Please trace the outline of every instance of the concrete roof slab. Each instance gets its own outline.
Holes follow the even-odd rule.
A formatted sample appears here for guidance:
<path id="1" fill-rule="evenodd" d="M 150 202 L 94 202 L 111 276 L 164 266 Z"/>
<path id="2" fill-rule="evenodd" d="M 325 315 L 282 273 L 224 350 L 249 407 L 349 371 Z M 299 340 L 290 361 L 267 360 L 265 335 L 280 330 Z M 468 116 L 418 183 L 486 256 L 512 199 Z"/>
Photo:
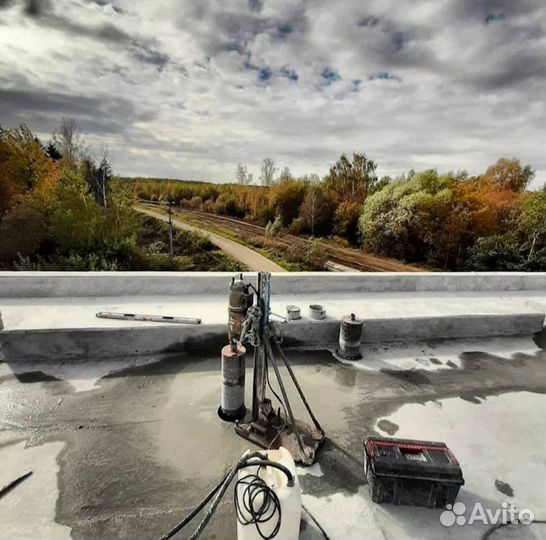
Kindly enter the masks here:
<path id="1" fill-rule="evenodd" d="M 11 538 L 18 527 L 27 536 L 46 539 L 70 536 L 77 538 L 158 538 L 186 513 L 250 445 L 234 434 L 232 425 L 220 421 L 215 413 L 219 402 L 219 352 L 207 349 L 197 353 L 150 357 L 144 361 L 110 360 L 105 366 L 90 353 L 87 365 L 58 366 L 50 365 L 0 364 L 0 454 L 7 472 L 32 468 L 36 473 L 1 501 L 9 511 L 0 516 L 0 538 Z M 305 502 L 331 538 L 438 539 L 470 538 L 478 540 L 487 528 L 480 525 L 445 528 L 439 521 L 441 510 L 372 504 L 363 475 L 363 436 L 370 434 L 389 434 L 447 441 L 462 464 L 466 482 L 459 499 L 469 506 L 478 501 L 494 509 L 505 501 L 532 508 L 539 518 L 546 515 L 546 453 L 544 399 L 546 388 L 545 353 L 528 338 L 496 338 L 464 341 L 374 345 L 372 364 L 366 368 L 337 362 L 328 351 L 288 351 L 288 356 L 311 404 L 329 436 L 313 468 L 299 471 Z M 228 496 L 202 538 L 235 538 L 235 520 L 231 500 Z M 322 538 L 314 525 L 308 519 L 300 537 L 305 540 Z M 519 537 L 545 533 L 541 525 L 517 530 Z M 302 408 L 295 405 L 297 416 L 305 416 Z"/>

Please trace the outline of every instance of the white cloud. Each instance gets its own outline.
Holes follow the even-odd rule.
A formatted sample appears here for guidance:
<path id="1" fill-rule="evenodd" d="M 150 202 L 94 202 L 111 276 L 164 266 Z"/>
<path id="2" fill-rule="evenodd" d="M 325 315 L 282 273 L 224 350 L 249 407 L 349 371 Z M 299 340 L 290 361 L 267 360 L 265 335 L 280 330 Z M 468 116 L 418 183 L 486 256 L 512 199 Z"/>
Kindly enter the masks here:
<path id="1" fill-rule="evenodd" d="M 117 173 L 232 181 L 236 162 L 245 162 L 256 173 L 262 157 L 271 156 L 297 174 L 315 171 L 323 175 L 341 152 L 363 151 L 378 162 L 381 174 L 396 174 L 412 168 L 465 169 L 477 174 L 501 156 L 517 157 L 537 169 L 536 186 L 546 180 L 544 149 L 545 37 L 543 21 L 546 10 L 541 0 L 459 0 L 321 1 L 255 0 L 247 2 L 222 0 L 135 2 L 124 0 L 66 0 L 62 5 L 44 0 L 0 0 L 0 123 L 7 127 L 23 121 L 47 139 L 63 115 L 75 117 L 94 144 L 108 143 Z"/>

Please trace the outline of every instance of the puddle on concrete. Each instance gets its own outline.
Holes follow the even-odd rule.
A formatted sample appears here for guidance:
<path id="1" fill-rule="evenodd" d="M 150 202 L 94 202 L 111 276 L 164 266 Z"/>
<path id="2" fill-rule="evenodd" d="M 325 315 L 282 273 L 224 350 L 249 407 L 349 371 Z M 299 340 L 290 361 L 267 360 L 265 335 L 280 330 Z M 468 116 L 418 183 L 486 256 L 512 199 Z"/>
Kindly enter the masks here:
<path id="1" fill-rule="evenodd" d="M 157 537 L 187 512 L 251 444 L 234 434 L 232 425 L 220 421 L 216 414 L 220 396 L 220 362 L 217 355 L 207 357 L 183 354 L 112 371 L 86 392 L 76 392 L 68 380 L 21 385 L 14 381 L 4 397 L 3 417 L 32 427 L 32 444 L 39 445 L 54 441 L 65 443 L 59 458 L 58 484 L 60 489 L 56 510 L 56 522 L 71 529 L 73 538 L 115 538 Z M 428 405 L 426 409 L 443 411 L 442 400 L 463 396 L 489 397 L 512 391 L 545 392 L 544 354 L 525 354 L 515 360 L 478 351 L 453 357 L 455 369 L 414 369 L 395 374 L 390 371 L 355 369 L 353 365 L 338 362 L 326 351 L 286 351 L 311 405 L 328 436 L 318 455 L 320 474 L 303 474 L 300 479 L 303 491 L 321 501 L 340 493 L 358 497 L 365 484 L 363 469 L 363 437 L 394 432 L 400 437 L 405 426 L 391 415 L 407 404 Z M 207 529 L 207 537 L 235 537 L 235 525 L 229 500 L 221 506 L 218 516 Z M 306 419 L 305 411 L 291 385 L 287 385 L 296 416 Z M 251 373 L 248 360 L 247 383 L 247 404 L 250 400 Z M 25 408 L 12 405 L 22 399 L 25 403 Z M 444 358 L 439 351 L 433 358 Z M 80 424 L 93 429 L 78 429 Z M 59 405 L 59 392 L 64 394 Z M 471 402 L 471 407 L 483 407 Z"/>
<path id="2" fill-rule="evenodd" d="M 381 419 L 377 424 L 378 429 L 379 429 L 384 432 L 390 436 L 394 436 L 399 429 L 398 425 L 388 420 L 384 419 Z"/>
<path id="3" fill-rule="evenodd" d="M 420 370 L 413 369 L 411 370 L 404 370 L 382 369 L 381 372 L 387 375 L 418 386 L 422 385 L 431 384 L 431 379 Z"/>
<path id="4" fill-rule="evenodd" d="M 472 394 L 461 394 L 459 397 L 462 399 L 471 403 L 478 404 L 478 406 L 481 402 L 479 398 Z"/>
<path id="5" fill-rule="evenodd" d="M 39 371 L 31 371 L 20 373 L 15 372 L 15 376 L 21 383 L 31 383 L 51 381 L 56 381 L 60 380 L 58 378 L 38 370 Z"/>
<path id="6" fill-rule="evenodd" d="M 514 491 L 510 485 L 511 484 L 509 484 L 498 479 L 496 479 L 495 482 L 495 486 L 498 491 L 503 494 L 509 497 L 513 497 L 514 495 Z"/>

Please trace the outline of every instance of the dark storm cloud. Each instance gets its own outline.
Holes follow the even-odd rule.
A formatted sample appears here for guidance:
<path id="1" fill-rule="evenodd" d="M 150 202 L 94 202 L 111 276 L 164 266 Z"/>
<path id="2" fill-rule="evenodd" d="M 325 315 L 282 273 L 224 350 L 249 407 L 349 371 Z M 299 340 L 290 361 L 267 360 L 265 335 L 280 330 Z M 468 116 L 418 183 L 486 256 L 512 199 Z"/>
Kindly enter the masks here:
<path id="1" fill-rule="evenodd" d="M 271 156 L 298 174 L 314 170 L 321 174 L 341 152 L 366 151 L 384 168 L 380 174 L 394 174 L 413 168 L 455 169 L 465 167 L 477 174 L 507 151 L 540 170 L 546 170 L 543 153 L 546 44 L 544 26 L 545 0 L 345 0 L 336 3 L 325 0 L 163 0 L 159 2 L 132 2 L 125 0 L 0 0 L 2 28 L 0 43 L 0 120 L 5 125 L 26 121 L 33 130 L 52 131 L 62 116 L 74 116 L 85 131 L 100 144 L 105 137 L 116 155 L 120 172 L 176 176 L 192 175 L 201 179 L 231 179 L 236 161 L 246 163 L 255 174 L 262 156 Z M 60 32 L 50 41 L 51 29 Z M 164 153 L 166 159 L 150 159 Z"/>
<path id="2" fill-rule="evenodd" d="M 96 25 L 91 25 L 71 19 L 66 16 L 56 12 L 49 0 L 25 0 L 23 10 L 26 15 L 36 20 L 36 22 L 42 25 L 77 36 L 82 36 L 103 41 L 108 41 L 121 44 L 126 43 L 130 43 L 132 39 L 130 35 L 120 28 L 112 23 L 108 22 Z"/>
<path id="3" fill-rule="evenodd" d="M 299 77 L 297 71 L 286 67 L 282 67 L 279 71 L 279 73 L 281 76 L 286 78 L 294 82 L 298 81 Z"/>
<path id="4" fill-rule="evenodd" d="M 539 53 L 531 55 L 523 51 L 514 51 L 511 55 L 507 55 L 504 59 L 504 63 L 496 65 L 479 73 L 467 74 L 463 74 L 460 80 L 477 89 L 485 91 L 492 91 L 521 86 L 528 86 L 531 81 L 543 82 L 546 71 L 546 57 Z"/>
<path id="5" fill-rule="evenodd" d="M 325 85 L 329 85 L 333 83 L 334 82 L 339 81 L 341 78 L 340 74 L 335 70 L 330 67 L 326 66 L 321 72 L 321 76 L 323 80 L 323 84 Z"/>
<path id="6" fill-rule="evenodd" d="M 93 26 L 83 24 L 69 19 L 63 16 L 55 14 L 51 14 L 46 17 L 39 19 L 51 27 L 74 35 L 92 38 L 103 41 L 107 41 L 115 43 L 124 44 L 129 43 L 132 39 L 130 35 L 117 26 L 111 23 L 105 23 Z"/>
<path id="7" fill-rule="evenodd" d="M 96 39 L 121 43 L 126 43 L 130 42 L 131 38 L 128 34 L 112 23 L 108 22 L 94 26 L 78 22 L 56 12 L 50 0 L 24 0 L 20 3 L 15 0 L 0 0 L 0 8 L 7 8 L 17 4 L 21 4 L 23 12 L 26 16 L 35 20 L 41 25 L 46 26 L 78 36 L 83 36 Z M 112 4 L 98 0 L 93 0 L 92 3 L 103 6 Z M 118 9 L 112 5 L 113 9 Z"/>
<path id="8" fill-rule="evenodd" d="M 544 30 L 540 13 L 545 10 L 541 0 L 523 0 L 516 2 L 509 0 L 458 0 L 445 4 L 429 21 L 424 20 L 418 24 L 396 21 L 370 13 L 357 20 L 356 26 L 361 29 L 364 41 L 362 45 L 368 58 L 373 59 L 382 72 L 400 69 L 412 68 L 441 77 L 446 81 L 452 80 L 455 84 L 464 84 L 479 91 L 490 91 L 522 85 L 531 79 L 543 80 L 546 69 L 546 51 L 544 45 Z M 443 43 L 434 38 L 445 32 L 453 28 L 451 39 Z M 460 29 L 460 38 L 456 33 L 456 28 Z"/>
<path id="9" fill-rule="evenodd" d="M 162 71 L 169 62 L 169 56 L 147 45 L 135 40 L 132 44 L 132 53 L 135 59 L 148 64 L 154 65 L 158 71 Z M 182 71 L 187 74 L 187 70 L 182 67 Z"/>
<path id="10" fill-rule="evenodd" d="M 233 51 L 243 54 L 248 51 L 252 41 L 262 34 L 268 35 L 281 42 L 296 33 L 304 35 L 308 27 L 306 12 L 303 6 L 295 4 L 280 16 L 262 16 L 262 2 L 250 2 L 248 10 L 233 11 L 228 9 L 229 3 L 212 4 L 204 1 L 199 3 L 189 2 L 184 10 L 180 10 L 183 14 L 179 19 L 179 27 L 192 34 L 201 44 L 207 54 L 212 55 L 220 53 Z M 195 25 L 195 21 L 202 23 Z"/>
<path id="11" fill-rule="evenodd" d="M 503 19 L 513 16 L 525 16 L 542 11 L 544 3 L 539 0 L 458 0 L 446 5 L 446 13 L 458 20 L 486 22 L 488 16 L 497 16 L 502 15 Z"/>
<path id="12" fill-rule="evenodd" d="M 297 71 L 286 66 L 282 66 L 279 70 L 273 70 L 272 68 L 265 66 L 260 67 L 252 63 L 247 60 L 243 64 L 244 69 L 251 71 L 256 71 L 258 80 L 262 82 L 268 81 L 274 76 L 287 79 L 293 82 L 298 81 L 299 77 Z"/>
<path id="13" fill-rule="evenodd" d="M 261 0 L 248 0 L 248 5 L 250 10 L 253 11 L 261 11 L 263 8 L 263 1 Z"/>
<path id="14" fill-rule="evenodd" d="M 33 126 L 33 119 L 40 119 L 38 129 L 47 129 L 52 130 L 63 116 L 69 116 L 75 118 L 82 127 L 93 126 L 92 132 L 113 133 L 121 133 L 133 122 L 139 120 L 149 120 L 153 117 L 149 112 L 137 111 L 132 103 L 126 99 L 112 96 L 104 97 L 91 97 L 48 92 L 36 89 L 27 91 L 0 88 L 0 117 L 6 125 L 16 125 L 21 122 L 26 122 Z"/>
<path id="15" fill-rule="evenodd" d="M 369 77 L 369 80 L 380 80 L 395 81 L 400 82 L 402 81 L 401 77 L 400 77 L 388 72 L 379 72 Z"/>
<path id="16" fill-rule="evenodd" d="M 357 22 L 357 25 L 361 27 L 374 27 L 378 25 L 380 21 L 379 17 L 369 16 L 368 16 L 361 19 Z"/>
<path id="17" fill-rule="evenodd" d="M 366 16 L 359 20 L 356 24 L 367 32 L 371 32 L 377 37 L 378 34 L 383 34 L 380 36 L 383 47 L 387 46 L 387 49 L 393 49 L 395 53 L 402 51 L 407 44 L 413 39 L 415 39 L 417 33 L 415 29 L 408 27 L 404 28 L 388 19 L 374 16 Z"/>
<path id="18" fill-rule="evenodd" d="M 95 4 L 101 7 L 111 7 L 111 9 L 115 12 L 119 14 L 124 13 L 124 11 L 122 8 L 115 4 L 106 0 L 86 0 L 87 2 L 91 4 Z"/>
<path id="19" fill-rule="evenodd" d="M 354 45 L 363 49 L 363 53 L 380 66 L 386 69 L 400 67 L 435 67 L 435 49 L 428 43 L 433 32 L 431 28 L 423 25 L 419 26 L 403 22 L 399 22 L 383 17 L 368 14 L 356 21 L 356 26 L 361 33 L 360 38 Z"/>
<path id="20" fill-rule="evenodd" d="M 494 91 L 528 85 L 534 81 L 543 83 L 546 71 L 546 44 L 543 23 L 543 17 L 539 10 L 543 10 L 542 2 L 531 2 L 523 0 L 520 2 L 480 2 L 475 6 L 471 6 L 462 1 L 461 5 L 468 7 L 466 11 L 459 7 L 458 14 L 471 19 L 475 24 L 482 23 L 483 38 L 473 45 L 474 56 L 467 66 L 461 65 L 459 69 L 461 81 L 481 91 Z"/>
<path id="21" fill-rule="evenodd" d="M 215 16 L 215 22 L 220 36 L 225 38 L 224 43 L 236 50 L 242 51 L 246 49 L 248 42 L 252 40 L 255 36 L 266 31 L 269 26 L 268 21 L 259 17 L 248 14 L 240 14 L 224 13 Z M 220 48 L 223 46 L 219 43 Z"/>
<path id="22" fill-rule="evenodd" d="M 89 24 L 70 18 L 55 11 L 49 0 L 24 0 L 24 11 L 26 15 L 34 19 L 37 23 L 78 37 L 82 36 L 102 42 L 108 42 L 121 47 L 127 47 L 130 53 L 137 61 L 155 66 L 161 72 L 169 62 L 169 56 L 153 46 L 154 39 L 148 38 L 144 40 L 136 39 L 117 25 L 111 22 L 105 22 L 98 24 Z M 118 9 L 112 3 L 101 0 L 86 0 L 102 7 L 111 6 L 118 13 L 122 13 L 122 9 Z"/>
<path id="23" fill-rule="evenodd" d="M 258 79 L 261 81 L 266 81 L 270 79 L 272 75 L 272 73 L 271 69 L 267 68 L 260 68 L 258 71 Z"/>
<path id="24" fill-rule="evenodd" d="M 50 4 L 48 0 L 25 0 L 24 4 L 24 10 L 25 14 L 31 17 L 39 17 L 46 11 L 50 9 Z"/>
<path id="25" fill-rule="evenodd" d="M 505 17 L 504 13 L 500 12 L 501 13 L 491 13 L 486 16 L 485 21 L 486 25 L 496 21 L 501 21 L 505 20 L 506 17 Z"/>

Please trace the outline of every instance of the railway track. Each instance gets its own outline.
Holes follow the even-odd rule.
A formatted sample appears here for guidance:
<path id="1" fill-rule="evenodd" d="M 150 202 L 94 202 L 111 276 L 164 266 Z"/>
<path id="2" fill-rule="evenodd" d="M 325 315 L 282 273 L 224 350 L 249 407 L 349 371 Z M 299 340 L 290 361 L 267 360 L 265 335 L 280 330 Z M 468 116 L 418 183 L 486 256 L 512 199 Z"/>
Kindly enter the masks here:
<path id="1" fill-rule="evenodd" d="M 359 271 L 374 272 L 419 272 L 423 269 L 401 263 L 395 260 L 374 256 L 352 248 L 344 248 L 333 245 L 333 242 L 326 240 L 325 243 L 328 259 L 338 264 L 352 268 Z M 176 214 L 183 218 L 186 217 L 195 222 L 199 222 L 216 228 L 223 229 L 245 240 L 252 238 L 265 238 L 265 228 L 261 226 L 230 217 L 216 215 L 194 210 L 177 209 Z M 303 249 L 307 249 L 307 239 L 288 234 L 282 234 L 275 238 L 275 241 L 287 247 L 295 245 Z"/>

